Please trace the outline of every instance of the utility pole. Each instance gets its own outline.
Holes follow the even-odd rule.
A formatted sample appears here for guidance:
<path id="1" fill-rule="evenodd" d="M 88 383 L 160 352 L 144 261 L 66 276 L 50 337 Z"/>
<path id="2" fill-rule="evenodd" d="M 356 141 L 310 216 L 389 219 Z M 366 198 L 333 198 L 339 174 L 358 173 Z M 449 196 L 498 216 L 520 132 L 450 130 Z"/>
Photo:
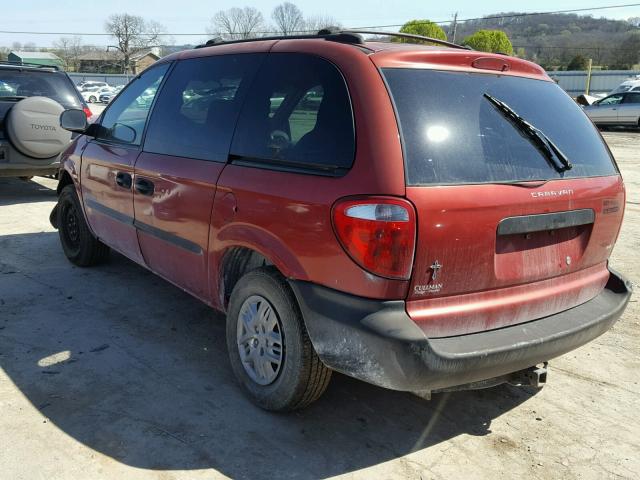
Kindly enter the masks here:
<path id="1" fill-rule="evenodd" d="M 452 24 L 452 35 L 451 42 L 454 43 L 456 39 L 457 23 L 458 12 L 455 12 Z"/>

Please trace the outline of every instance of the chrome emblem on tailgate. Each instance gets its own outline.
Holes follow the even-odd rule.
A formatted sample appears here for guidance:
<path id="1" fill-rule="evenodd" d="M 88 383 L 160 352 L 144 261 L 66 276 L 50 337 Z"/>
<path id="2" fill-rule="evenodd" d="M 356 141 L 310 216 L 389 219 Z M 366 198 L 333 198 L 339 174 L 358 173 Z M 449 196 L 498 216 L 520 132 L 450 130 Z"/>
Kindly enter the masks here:
<path id="1" fill-rule="evenodd" d="M 532 192 L 530 193 L 533 198 L 546 197 L 558 197 L 562 196 L 573 195 L 574 191 L 571 189 L 562 189 L 564 190 L 550 191 L 546 191 Z"/>

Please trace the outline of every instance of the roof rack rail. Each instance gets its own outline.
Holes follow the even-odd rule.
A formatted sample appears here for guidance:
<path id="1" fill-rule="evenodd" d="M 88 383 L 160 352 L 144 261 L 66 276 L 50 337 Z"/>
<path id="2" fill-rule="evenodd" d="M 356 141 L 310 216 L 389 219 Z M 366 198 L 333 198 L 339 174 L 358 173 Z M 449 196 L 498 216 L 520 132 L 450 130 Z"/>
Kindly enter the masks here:
<path id="1" fill-rule="evenodd" d="M 363 45 L 365 42 L 362 35 L 377 35 L 397 37 L 423 41 L 459 49 L 472 50 L 472 48 L 443 40 L 419 35 L 391 32 L 386 32 L 363 30 L 344 30 L 333 27 L 327 27 L 320 30 L 315 34 L 284 36 L 277 36 L 261 37 L 233 40 L 224 40 L 220 36 L 209 40 L 204 44 L 199 45 L 194 48 L 202 48 L 214 46 L 243 43 L 259 41 L 280 40 L 305 39 L 323 39 L 343 43 L 358 45 Z"/>
<path id="2" fill-rule="evenodd" d="M 343 30 L 342 33 L 349 34 L 361 34 L 374 35 L 389 36 L 424 41 L 453 48 L 469 50 L 473 49 L 468 46 L 461 45 L 443 40 L 419 35 L 396 32 L 387 32 L 363 30 L 357 30 Z"/>
<path id="3" fill-rule="evenodd" d="M 60 70 L 60 67 L 55 65 L 45 65 L 33 63 L 23 62 L 19 62 L 4 60 L 0 60 L 0 65 L 6 65 L 20 67 L 22 66 L 27 67 L 33 67 L 51 69 L 58 71 Z"/>
<path id="4" fill-rule="evenodd" d="M 281 40 L 310 39 L 324 39 L 343 43 L 360 44 L 364 43 L 363 38 L 356 32 L 350 32 L 335 30 L 329 27 L 321 30 L 315 34 L 280 36 L 257 37 L 245 39 L 231 40 L 225 40 L 220 37 L 216 37 L 207 41 L 206 43 L 195 46 L 196 49 L 205 47 L 225 45 L 252 42 L 260 41 Z"/>

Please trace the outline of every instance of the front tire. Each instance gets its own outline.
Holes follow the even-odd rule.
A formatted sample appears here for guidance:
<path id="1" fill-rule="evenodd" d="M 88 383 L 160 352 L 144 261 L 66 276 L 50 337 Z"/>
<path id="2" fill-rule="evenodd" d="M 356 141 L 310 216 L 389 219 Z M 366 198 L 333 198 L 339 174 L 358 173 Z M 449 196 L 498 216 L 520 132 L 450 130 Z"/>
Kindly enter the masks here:
<path id="1" fill-rule="evenodd" d="M 61 244 L 64 252 L 68 259 L 77 266 L 84 267 L 95 265 L 104 262 L 109 256 L 109 247 L 96 239 L 90 231 L 84 217 L 77 193 L 74 185 L 67 185 L 62 190 L 59 197 L 57 211 L 57 223 Z"/>
<path id="2" fill-rule="evenodd" d="M 302 408 L 317 400 L 327 388 L 332 372 L 319 359 L 308 336 L 298 304 L 285 279 L 272 267 L 263 267 L 248 273 L 239 280 L 232 292 L 227 315 L 226 332 L 228 350 L 231 366 L 239 382 L 252 401 L 263 409 L 280 412 Z"/>

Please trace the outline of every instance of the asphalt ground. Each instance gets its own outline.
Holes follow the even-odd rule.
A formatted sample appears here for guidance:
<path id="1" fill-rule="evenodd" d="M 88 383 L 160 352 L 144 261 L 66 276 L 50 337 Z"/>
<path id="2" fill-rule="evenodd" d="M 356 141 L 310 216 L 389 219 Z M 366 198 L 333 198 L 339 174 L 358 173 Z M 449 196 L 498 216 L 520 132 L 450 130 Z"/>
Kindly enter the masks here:
<path id="1" fill-rule="evenodd" d="M 288 415 L 269 414 L 253 406 L 237 387 L 227 361 L 223 317 L 188 295 L 115 253 L 106 265 L 88 269 L 74 268 L 63 255 L 57 233 L 47 220 L 56 200 L 54 180 L 37 178 L 30 182 L 0 178 L 0 479 L 69 479 L 88 478 L 167 479 L 182 478 L 311 479 L 338 476 L 356 479 L 524 478 L 543 479 L 636 479 L 640 477 L 639 371 L 640 367 L 640 313 L 635 296 L 620 321 L 609 332 L 583 347 L 551 362 L 548 384 L 541 390 L 503 386 L 481 391 L 434 395 L 430 402 L 409 394 L 388 391 L 336 374 L 326 394 L 308 409 Z M 637 285 L 640 280 L 640 132 L 618 131 L 604 133 L 624 174 L 628 194 L 624 224 L 611 263 Z"/>

